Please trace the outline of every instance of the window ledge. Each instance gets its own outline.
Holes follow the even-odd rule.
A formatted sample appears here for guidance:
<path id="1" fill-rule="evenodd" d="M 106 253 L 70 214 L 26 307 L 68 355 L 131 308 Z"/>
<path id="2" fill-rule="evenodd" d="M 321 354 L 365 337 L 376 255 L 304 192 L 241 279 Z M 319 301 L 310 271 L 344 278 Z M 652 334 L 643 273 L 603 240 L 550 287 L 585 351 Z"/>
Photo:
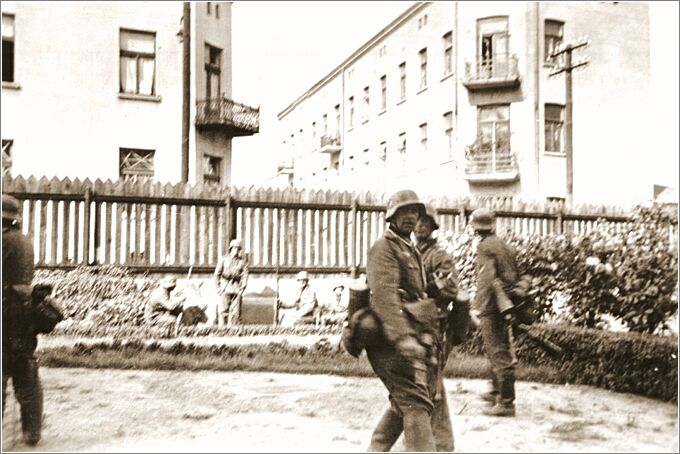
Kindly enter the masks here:
<path id="1" fill-rule="evenodd" d="M 548 156 L 557 157 L 566 157 L 566 153 L 554 152 L 548 151 L 544 151 L 544 155 Z"/>
<path id="2" fill-rule="evenodd" d="M 405 102 L 406 100 L 406 98 L 403 98 L 397 102 L 397 105 L 399 105 Z"/>
<path id="3" fill-rule="evenodd" d="M 417 95 L 422 93 L 426 91 L 428 87 L 426 86 L 422 88 L 417 92 Z"/>
<path id="4" fill-rule="evenodd" d="M 443 82 L 448 79 L 452 77 L 454 74 L 452 71 L 451 73 L 445 74 L 440 81 Z"/>
<path id="5" fill-rule="evenodd" d="M 557 63 L 552 62 L 548 62 L 544 61 L 543 63 L 543 67 L 546 68 L 553 68 L 557 66 Z"/>
<path id="6" fill-rule="evenodd" d="M 364 119 L 363 121 L 362 119 L 362 125 L 368 123 L 369 121 L 368 119 Z"/>
<path id="7" fill-rule="evenodd" d="M 2 84 L 2 88 L 6 88 L 18 90 L 21 89 L 21 85 L 17 82 L 11 82 L 3 81 Z"/>
<path id="8" fill-rule="evenodd" d="M 382 114 L 386 113 L 386 109 L 382 109 L 378 114 L 378 116 L 382 115 Z"/>
<path id="9" fill-rule="evenodd" d="M 140 101 L 157 102 L 161 102 L 162 99 L 161 96 L 153 95 L 141 95 L 137 94 L 119 93 L 118 95 L 119 99 L 134 100 Z"/>

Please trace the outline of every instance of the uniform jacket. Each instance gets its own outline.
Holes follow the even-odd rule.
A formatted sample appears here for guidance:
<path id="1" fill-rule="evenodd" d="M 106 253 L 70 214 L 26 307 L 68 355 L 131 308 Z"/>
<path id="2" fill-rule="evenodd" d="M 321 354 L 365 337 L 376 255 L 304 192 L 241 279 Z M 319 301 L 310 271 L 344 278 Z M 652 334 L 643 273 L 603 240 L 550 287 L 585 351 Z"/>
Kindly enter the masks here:
<path id="1" fill-rule="evenodd" d="M 313 316 L 315 310 L 319 304 L 316 294 L 312 287 L 308 283 L 305 287 L 301 288 L 299 295 L 294 303 L 281 305 L 285 308 L 295 308 L 299 317 Z"/>
<path id="2" fill-rule="evenodd" d="M 416 301 L 425 295 L 425 278 L 419 253 L 413 244 L 407 239 L 401 236 L 391 229 L 387 229 L 382 237 L 373 244 L 368 253 L 367 272 L 367 283 L 371 293 L 371 307 L 373 311 L 381 321 L 386 340 L 391 344 L 395 344 L 399 338 L 406 336 L 415 336 L 416 332 L 410 323 L 403 309 L 403 303 Z"/>
<path id="3" fill-rule="evenodd" d="M 422 262 L 425 273 L 427 285 L 427 292 L 430 297 L 435 298 L 438 302 L 447 303 L 454 300 L 457 295 L 457 291 L 458 273 L 456 269 L 451 255 L 444 250 L 437 242 L 434 238 L 429 238 L 417 245 L 422 258 Z M 450 278 L 446 279 L 445 286 L 440 289 L 436 286 L 434 278 L 437 273 L 445 277 L 450 274 Z"/>
<path id="4" fill-rule="evenodd" d="M 32 310 L 30 304 L 30 291 L 34 269 L 34 254 L 33 247 L 29 239 L 21 233 L 20 229 L 3 229 L 2 240 L 2 252 L 3 324 L 2 328 L 3 342 L 3 357 L 7 347 L 13 353 L 19 354 L 32 355 L 37 345 L 37 338 L 35 333 Z"/>
<path id="5" fill-rule="evenodd" d="M 473 307 L 482 314 L 487 314 L 498 310 L 492 285 L 494 279 L 499 278 L 507 288 L 512 285 L 518 280 L 518 273 L 516 259 L 516 253 L 514 249 L 494 234 L 490 234 L 482 239 L 478 246 L 477 251 L 476 267 L 477 273 L 477 289 Z"/>
<path id="6" fill-rule="evenodd" d="M 158 319 L 160 315 L 167 313 L 174 315 L 179 315 L 183 306 L 182 300 L 178 298 L 172 298 L 168 290 L 162 287 L 158 287 L 150 294 L 145 311 L 145 317 L 148 322 L 153 323 Z"/>
<path id="7" fill-rule="evenodd" d="M 241 289 L 246 287 L 248 278 L 248 266 L 245 259 L 228 255 L 220 258 L 214 272 L 214 276 L 216 287 L 224 293 L 233 294 L 238 293 Z"/>

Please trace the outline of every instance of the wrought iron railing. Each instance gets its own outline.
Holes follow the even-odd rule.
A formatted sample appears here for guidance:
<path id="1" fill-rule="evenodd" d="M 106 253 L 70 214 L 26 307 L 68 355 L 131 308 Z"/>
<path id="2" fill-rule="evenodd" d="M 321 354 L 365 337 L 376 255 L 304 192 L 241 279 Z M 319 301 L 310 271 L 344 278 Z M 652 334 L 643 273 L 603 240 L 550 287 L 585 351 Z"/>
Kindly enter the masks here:
<path id="1" fill-rule="evenodd" d="M 509 55 L 498 55 L 491 58 L 483 58 L 479 56 L 474 64 L 467 62 L 465 64 L 465 70 L 466 80 L 471 82 L 476 81 L 481 81 L 489 79 L 509 80 L 512 81 L 519 79 L 518 63 L 517 56 L 513 54 Z"/>
<path id="2" fill-rule="evenodd" d="M 211 126 L 220 125 L 233 127 L 252 134 L 259 132 L 259 108 L 254 108 L 234 101 L 225 97 L 217 99 L 212 99 L 197 101 L 196 106 L 197 106 L 196 121 L 197 126 Z"/>
<path id="3" fill-rule="evenodd" d="M 508 151 L 492 151 L 478 154 L 472 154 L 466 157 L 466 166 L 465 170 L 467 175 L 493 175 L 517 172 L 519 169 L 515 154 Z"/>

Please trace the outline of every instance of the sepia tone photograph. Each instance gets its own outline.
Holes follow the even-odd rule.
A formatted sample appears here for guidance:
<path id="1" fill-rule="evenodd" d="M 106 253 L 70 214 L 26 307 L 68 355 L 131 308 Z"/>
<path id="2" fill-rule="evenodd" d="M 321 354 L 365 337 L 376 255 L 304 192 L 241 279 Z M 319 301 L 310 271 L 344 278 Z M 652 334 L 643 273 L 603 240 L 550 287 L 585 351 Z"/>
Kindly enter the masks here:
<path id="1" fill-rule="evenodd" d="M 575 452 L 678 452 L 678 364 L 679 6 L 678 2 L 521 1 L 241 1 L 225 2 L 141 1 L 2 1 L 2 68 L 2 452 Z"/>

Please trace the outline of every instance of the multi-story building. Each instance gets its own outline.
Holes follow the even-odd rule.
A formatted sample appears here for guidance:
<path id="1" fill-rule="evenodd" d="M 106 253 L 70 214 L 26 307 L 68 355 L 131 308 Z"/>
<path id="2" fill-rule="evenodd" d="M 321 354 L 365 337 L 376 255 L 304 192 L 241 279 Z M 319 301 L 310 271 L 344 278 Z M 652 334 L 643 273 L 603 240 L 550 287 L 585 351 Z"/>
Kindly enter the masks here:
<path id="1" fill-rule="evenodd" d="M 258 133 L 259 110 L 232 101 L 231 28 L 231 2 L 188 3 L 188 12 L 181 2 L 2 2 L 2 131 L 3 165 L 11 163 L 9 174 L 116 180 L 120 177 L 151 178 L 155 181 L 230 184 L 232 137 Z"/>
<path id="2" fill-rule="evenodd" d="M 649 18 L 647 3 L 596 2 L 425 2 L 412 5 L 279 114 L 279 131 L 287 160 L 293 162 L 294 185 L 347 187 L 390 190 L 408 186 L 424 194 L 458 196 L 489 194 L 518 195 L 525 199 L 572 198 L 575 202 L 624 203 L 652 197 L 653 182 L 644 151 L 650 77 Z M 572 51 L 574 65 L 589 57 L 589 63 L 571 72 L 573 133 L 567 137 L 567 74 L 550 75 L 566 65 L 566 54 L 550 59 L 551 52 L 588 36 L 591 44 Z M 568 197 L 568 138 L 572 138 L 573 197 Z"/>

